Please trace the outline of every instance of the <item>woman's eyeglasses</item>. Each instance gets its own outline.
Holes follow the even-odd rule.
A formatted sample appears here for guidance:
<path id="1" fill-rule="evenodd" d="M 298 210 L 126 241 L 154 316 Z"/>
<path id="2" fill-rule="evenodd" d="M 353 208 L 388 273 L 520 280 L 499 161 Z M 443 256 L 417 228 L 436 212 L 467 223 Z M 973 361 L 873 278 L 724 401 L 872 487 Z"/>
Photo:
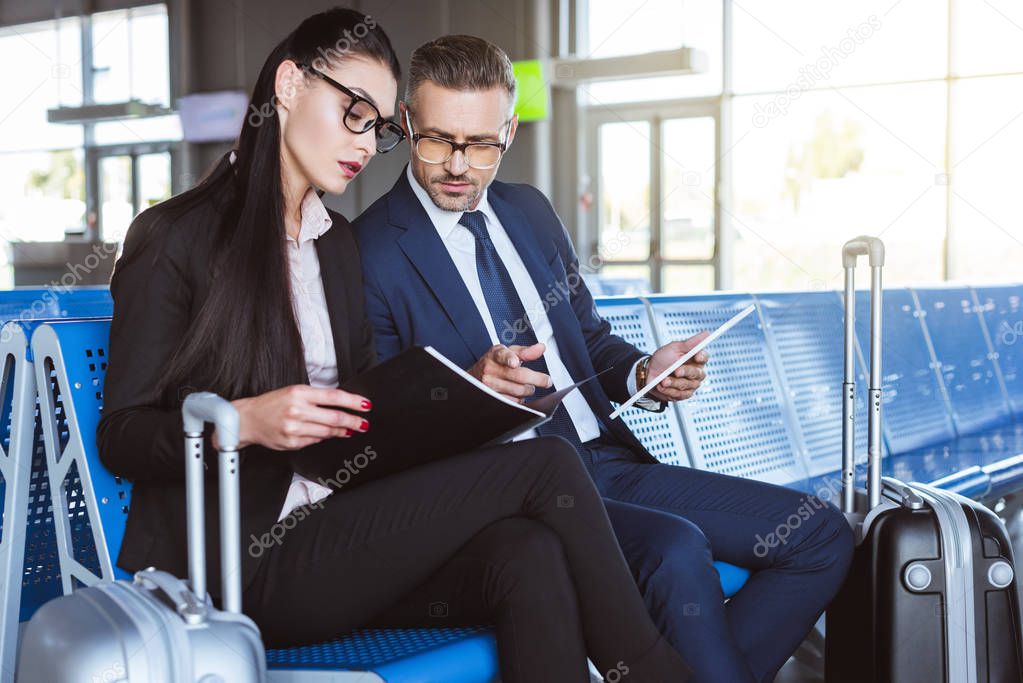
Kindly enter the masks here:
<path id="1" fill-rule="evenodd" d="M 418 159 L 430 164 L 443 164 L 451 158 L 456 151 L 462 152 L 468 165 L 475 169 L 484 170 L 496 167 L 507 148 L 506 142 L 471 142 L 461 143 L 445 138 L 418 133 L 413 131 L 409 110 L 406 108 L 405 113 L 407 127 L 411 134 L 411 142 Z"/>
<path id="2" fill-rule="evenodd" d="M 375 105 L 364 97 L 353 91 L 322 72 L 305 63 L 295 62 L 299 67 L 315 75 L 346 95 L 350 98 L 350 102 L 345 108 L 343 122 L 346 128 L 353 133 L 359 135 L 374 129 L 377 151 L 381 153 L 386 153 L 398 145 L 406 137 L 399 123 L 383 118 Z"/>

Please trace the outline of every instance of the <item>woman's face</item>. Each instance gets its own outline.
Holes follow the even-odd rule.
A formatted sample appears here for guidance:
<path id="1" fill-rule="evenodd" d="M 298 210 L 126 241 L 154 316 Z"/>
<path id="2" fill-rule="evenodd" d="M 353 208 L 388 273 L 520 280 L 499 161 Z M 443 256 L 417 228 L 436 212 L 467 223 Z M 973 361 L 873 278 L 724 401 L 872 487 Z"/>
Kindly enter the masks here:
<path id="1" fill-rule="evenodd" d="M 284 61 L 278 69 L 276 87 L 282 134 L 282 153 L 286 172 L 298 173 L 301 179 L 332 194 L 341 194 L 376 153 L 376 137 L 373 129 L 361 134 L 352 133 L 344 124 L 345 111 L 351 101 L 350 97 L 313 74 L 305 75 L 292 61 Z M 393 118 L 398 86 L 388 67 L 374 59 L 350 56 L 336 65 L 324 64 L 322 59 L 317 65 L 324 74 L 373 103 L 379 110 L 382 118 Z"/>

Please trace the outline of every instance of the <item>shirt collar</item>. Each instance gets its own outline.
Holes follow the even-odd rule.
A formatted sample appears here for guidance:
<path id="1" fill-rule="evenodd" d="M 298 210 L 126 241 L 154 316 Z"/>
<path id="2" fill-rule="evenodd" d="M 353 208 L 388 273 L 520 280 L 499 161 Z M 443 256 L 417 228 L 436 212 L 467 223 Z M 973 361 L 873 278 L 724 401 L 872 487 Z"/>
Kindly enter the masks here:
<path id="1" fill-rule="evenodd" d="M 298 242 L 300 244 L 308 240 L 317 239 L 333 225 L 326 208 L 314 187 L 310 187 L 304 196 L 301 207 L 301 224 Z"/>
<path id="2" fill-rule="evenodd" d="M 440 208 L 433 201 L 427 192 L 419 183 L 412 173 L 410 165 L 406 165 L 406 172 L 407 179 L 415 195 L 418 199 L 426 212 L 442 240 L 448 240 L 457 227 L 462 227 L 458 222 L 465 211 L 451 211 Z M 488 189 L 485 187 L 475 210 L 481 211 L 484 215 L 488 225 L 496 225 L 497 217 L 488 201 Z"/>
<path id="3" fill-rule="evenodd" d="M 304 196 L 301 206 L 301 222 L 300 231 L 297 242 L 300 244 L 312 239 L 317 239 L 332 226 L 332 221 L 323 202 L 314 188 L 310 187 Z M 237 157 L 235 150 L 231 150 L 229 157 L 230 163 L 234 164 Z M 289 235 L 287 239 L 292 239 Z"/>

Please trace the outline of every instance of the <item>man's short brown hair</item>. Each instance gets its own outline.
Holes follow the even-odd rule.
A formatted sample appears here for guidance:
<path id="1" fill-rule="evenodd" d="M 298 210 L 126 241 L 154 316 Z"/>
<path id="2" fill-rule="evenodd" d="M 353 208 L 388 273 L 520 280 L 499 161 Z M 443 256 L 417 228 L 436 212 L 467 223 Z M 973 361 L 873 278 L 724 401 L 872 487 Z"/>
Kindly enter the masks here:
<path id="1" fill-rule="evenodd" d="M 419 86 L 428 81 L 449 89 L 461 91 L 488 90 L 497 87 L 503 88 L 514 104 L 516 87 L 512 63 L 503 49 L 481 38 L 467 35 L 448 35 L 423 44 L 414 51 L 411 58 L 404 100 L 410 105 Z"/>

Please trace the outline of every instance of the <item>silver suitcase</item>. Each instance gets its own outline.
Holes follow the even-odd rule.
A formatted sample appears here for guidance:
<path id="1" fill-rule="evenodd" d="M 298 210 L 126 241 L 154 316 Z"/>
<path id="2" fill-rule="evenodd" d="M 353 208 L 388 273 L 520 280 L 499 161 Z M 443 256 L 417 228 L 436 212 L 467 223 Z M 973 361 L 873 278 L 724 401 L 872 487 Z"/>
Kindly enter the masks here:
<path id="1" fill-rule="evenodd" d="M 133 581 L 100 582 L 41 606 L 24 629 L 16 673 L 17 683 L 111 682 L 128 683 L 245 683 L 266 681 L 265 651 L 257 625 L 241 612 L 239 495 L 237 439 L 238 415 L 231 403 L 211 393 L 194 393 L 187 397 L 182 408 L 184 418 L 189 569 L 189 582 L 152 567 L 135 573 Z M 205 422 L 215 423 L 220 444 L 219 468 L 224 610 L 215 609 L 206 590 L 203 506 L 204 489 L 203 432 Z"/>

